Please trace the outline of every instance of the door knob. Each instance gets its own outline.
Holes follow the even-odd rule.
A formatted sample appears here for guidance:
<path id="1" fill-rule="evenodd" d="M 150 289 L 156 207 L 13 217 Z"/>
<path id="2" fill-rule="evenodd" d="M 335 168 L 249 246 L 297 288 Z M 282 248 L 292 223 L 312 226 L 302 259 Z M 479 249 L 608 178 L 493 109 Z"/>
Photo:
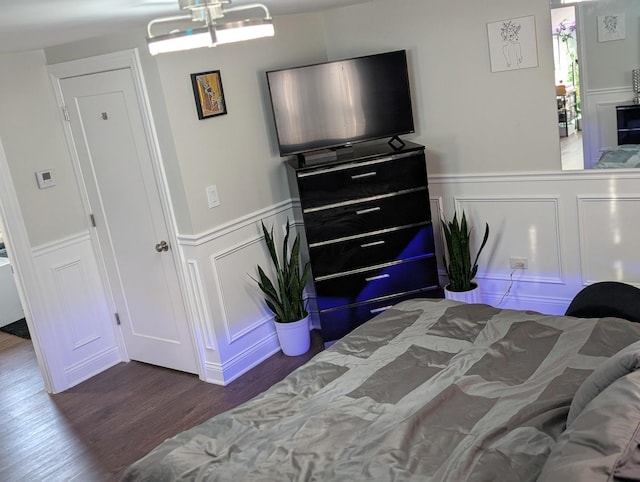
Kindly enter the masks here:
<path id="1" fill-rule="evenodd" d="M 155 250 L 158 252 L 168 251 L 169 247 L 168 243 L 164 240 L 159 243 L 155 245 Z"/>

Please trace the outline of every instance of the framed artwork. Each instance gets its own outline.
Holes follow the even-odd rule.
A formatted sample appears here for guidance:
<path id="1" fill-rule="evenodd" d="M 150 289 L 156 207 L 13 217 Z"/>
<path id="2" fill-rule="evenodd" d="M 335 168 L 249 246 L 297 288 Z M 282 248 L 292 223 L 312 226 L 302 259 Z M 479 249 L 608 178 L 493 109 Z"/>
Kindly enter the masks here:
<path id="1" fill-rule="evenodd" d="M 626 35 L 625 20 L 625 14 L 610 14 L 597 17 L 598 27 L 598 41 L 602 42 L 625 39 Z"/>
<path id="2" fill-rule="evenodd" d="M 496 72 L 538 67 L 538 60 L 535 19 L 534 15 L 487 23 L 491 68 L 491 72 Z"/>
<path id="3" fill-rule="evenodd" d="M 191 74 L 191 78 L 193 90 L 198 116 L 200 120 L 207 118 L 225 114 L 227 113 L 220 73 L 219 70 Z"/>

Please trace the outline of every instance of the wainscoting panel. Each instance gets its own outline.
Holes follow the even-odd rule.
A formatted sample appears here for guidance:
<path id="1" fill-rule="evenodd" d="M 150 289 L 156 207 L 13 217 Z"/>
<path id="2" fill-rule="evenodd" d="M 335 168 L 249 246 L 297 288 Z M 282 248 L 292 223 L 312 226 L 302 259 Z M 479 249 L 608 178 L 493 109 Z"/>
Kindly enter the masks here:
<path id="1" fill-rule="evenodd" d="M 265 262 L 267 254 L 263 236 L 253 236 L 244 242 L 212 256 L 211 264 L 220 298 L 223 302 L 223 318 L 226 338 L 229 345 L 262 326 L 273 321 L 273 316 L 266 308 L 262 300 L 262 295 L 253 278 L 257 278 L 256 266 L 260 264 L 267 273 L 272 276 L 274 271 L 270 269 L 270 264 Z M 263 315 L 255 319 L 255 313 L 260 313 Z"/>
<path id="2" fill-rule="evenodd" d="M 580 239 L 583 280 L 585 285 L 600 280 L 608 280 L 623 281 L 633 284 L 640 285 L 640 260 L 638 256 L 638 213 L 640 213 L 640 197 L 612 197 L 608 196 L 592 197 L 579 196 L 579 205 Z"/>
<path id="3" fill-rule="evenodd" d="M 49 318 L 46 322 L 49 326 L 38 326 L 49 336 L 53 336 L 58 349 L 56 362 L 65 374 L 64 387 L 56 387 L 57 391 L 66 389 L 123 360 L 122 359 L 113 326 L 115 321 L 107 305 L 97 263 L 94 257 L 89 233 L 82 234 L 37 248 L 33 253 L 42 287 L 49 304 L 48 308 Z"/>
<path id="4" fill-rule="evenodd" d="M 574 295 L 586 285 L 597 281 L 616 280 L 640 286 L 640 259 L 637 254 L 640 225 L 636 220 L 640 207 L 640 170 L 593 170 L 546 173 L 479 174 L 460 176 L 430 175 L 430 192 L 432 204 L 439 201 L 448 217 L 455 208 L 464 208 L 475 231 L 474 245 L 478 243 L 485 220 L 491 226 L 489 240 L 480 258 L 478 280 L 480 284 L 483 302 L 504 308 L 529 309 L 551 314 L 563 314 Z M 508 262 L 511 257 L 527 258 L 529 268 L 513 270 Z"/>
<path id="5" fill-rule="evenodd" d="M 444 215 L 449 218 L 456 209 L 464 209 L 474 230 L 473 244 L 478 246 L 485 221 L 490 225 L 489 241 L 480 258 L 478 280 L 480 284 L 483 302 L 502 308 L 525 309 L 552 314 L 563 314 L 574 295 L 588 283 L 614 279 L 633 284 L 640 284 L 640 263 L 636 253 L 640 230 L 635 214 L 640 211 L 640 171 L 589 170 L 568 172 L 452 175 L 430 175 L 430 204 L 436 240 L 437 259 L 443 285 L 446 281 L 442 259 L 443 249 L 440 218 Z M 199 321 L 194 325 L 199 327 L 206 381 L 226 384 L 279 350 L 270 314 L 263 304 L 262 297 L 249 276 L 258 264 L 269 265 L 260 227 L 261 219 L 278 234 L 288 218 L 297 227 L 301 226 L 301 217 L 296 199 L 249 215 L 211 231 L 194 236 L 178 236 L 189 275 L 191 312 Z M 527 259 L 528 269 L 512 269 L 509 262 L 512 257 Z M 309 293 L 310 306 L 314 301 L 313 293 Z"/>
<path id="6" fill-rule="evenodd" d="M 479 260 L 479 280 L 483 302 L 504 308 L 527 309 L 553 314 L 562 314 L 575 294 L 587 284 L 599 281 L 616 280 L 640 286 L 640 262 L 637 251 L 640 228 L 637 218 L 640 207 L 640 170 L 591 170 L 571 173 L 516 173 L 501 175 L 430 176 L 430 199 L 440 272 L 445 283 L 442 259 L 441 213 L 449 218 L 455 209 L 464 209 L 474 230 L 474 245 L 479 243 L 485 221 L 489 223 L 491 231 L 488 243 Z M 267 267 L 270 263 L 259 223 L 274 227 L 279 238 L 288 218 L 296 228 L 301 227 L 301 214 L 296 200 L 289 200 L 243 217 L 205 233 L 191 236 L 178 236 L 187 288 L 186 302 L 195 330 L 195 341 L 206 381 L 225 385 L 279 350 L 271 313 L 266 309 L 260 292 L 250 277 L 258 264 Z M 54 391 L 64 390 L 121 361 L 125 353 L 114 324 L 92 248 L 90 234 L 86 232 L 33 250 L 35 270 L 43 296 L 37 332 L 56 348 L 55 360 L 47 360 L 64 379 L 55 381 Z M 509 257 L 528 258 L 527 270 L 511 270 Z M 309 293 L 310 306 L 314 303 L 313 293 Z"/>
<path id="7" fill-rule="evenodd" d="M 205 343 L 201 350 L 204 357 L 205 381 L 225 385 L 279 350 L 272 314 L 265 306 L 261 292 L 251 277 L 256 277 L 258 264 L 268 271 L 271 264 L 261 230 L 261 220 L 270 229 L 272 225 L 276 236 L 280 241 L 288 218 L 294 229 L 302 222 L 295 217 L 301 214 L 290 200 L 252 214 L 210 231 L 194 236 L 178 236 L 187 268 L 190 292 L 189 297 L 190 311 L 200 332 L 197 337 Z"/>
<path id="8" fill-rule="evenodd" d="M 93 297 L 90 292 L 90 285 L 84 263 L 79 257 L 63 264 L 55 265 L 50 267 L 58 299 L 63 311 L 70 314 L 64 318 L 65 330 L 69 335 L 70 344 L 73 351 L 81 350 L 100 338 L 99 327 L 94 324 L 84 322 L 83 318 L 87 315 L 94 315 L 93 310 L 90 306 L 85 306 L 80 310 L 72 310 L 71 308 L 77 302 L 69 296 L 73 293 L 81 294 L 80 299 L 92 300 Z"/>
<path id="9" fill-rule="evenodd" d="M 479 265 L 478 276 L 487 279 L 509 280 L 513 270 L 510 265 L 510 258 L 526 258 L 529 267 L 520 273 L 518 279 L 523 282 L 562 283 L 562 263 L 559 239 L 560 235 L 558 206 L 559 197 L 533 197 L 511 196 L 489 197 L 476 197 L 456 196 L 457 213 L 465 212 L 472 227 L 472 254 L 479 249 L 487 222 L 490 227 L 490 241 L 481 253 L 482 261 Z"/>

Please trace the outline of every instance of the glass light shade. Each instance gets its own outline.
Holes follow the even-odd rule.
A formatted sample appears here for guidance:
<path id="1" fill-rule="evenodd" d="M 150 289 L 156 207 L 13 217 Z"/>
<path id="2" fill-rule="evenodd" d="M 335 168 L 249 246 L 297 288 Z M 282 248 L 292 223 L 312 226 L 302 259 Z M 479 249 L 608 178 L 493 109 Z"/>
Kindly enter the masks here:
<path id="1" fill-rule="evenodd" d="M 217 24 L 215 26 L 217 44 L 222 44 L 273 36 L 275 32 L 273 24 L 270 19 L 249 19 L 240 21 Z"/>
<path id="2" fill-rule="evenodd" d="M 152 37 L 147 39 L 149 51 L 151 55 L 156 55 L 160 53 L 165 53 L 204 47 L 211 47 L 216 45 L 214 33 L 206 26 L 201 28 L 191 29 Z"/>
<path id="3" fill-rule="evenodd" d="M 179 8 L 183 10 L 187 9 L 206 8 L 204 7 L 220 4 L 229 4 L 231 0 L 208 0 L 210 1 L 202 0 L 178 0 Z"/>

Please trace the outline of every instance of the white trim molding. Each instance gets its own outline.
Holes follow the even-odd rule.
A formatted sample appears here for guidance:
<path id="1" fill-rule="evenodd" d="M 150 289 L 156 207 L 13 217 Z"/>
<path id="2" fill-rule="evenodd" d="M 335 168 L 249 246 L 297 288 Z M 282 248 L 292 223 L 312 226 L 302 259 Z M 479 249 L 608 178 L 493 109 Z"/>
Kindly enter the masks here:
<path id="1" fill-rule="evenodd" d="M 236 244 L 210 256 L 211 263 L 211 267 L 214 277 L 216 289 L 220 300 L 225 300 L 223 288 L 224 282 L 221 271 L 218 267 L 223 259 L 234 255 L 241 256 L 245 250 L 263 242 L 264 237 L 261 235 L 257 236 L 253 236 L 238 244 Z M 230 345 L 249 333 L 253 332 L 261 326 L 273 320 L 272 316 L 264 316 L 259 318 L 252 323 L 239 330 L 233 330 L 230 323 L 230 318 L 227 304 L 223 303 L 221 311 L 227 342 Z"/>
<path id="2" fill-rule="evenodd" d="M 32 253 L 35 258 L 37 258 L 79 245 L 91 241 L 91 233 L 87 230 L 79 233 L 62 238 L 33 248 Z"/>
<path id="3" fill-rule="evenodd" d="M 270 262 L 263 241 L 261 221 L 268 225 L 284 226 L 288 218 L 294 228 L 302 227 L 302 220 L 297 218 L 296 201 L 286 200 L 243 216 L 199 234 L 177 235 L 189 275 L 189 303 L 201 337 L 204 341 L 202 348 L 205 361 L 204 380 L 225 385 L 279 350 L 272 314 L 265 308 L 262 296 L 256 284 L 251 278 L 257 265 L 268 266 Z"/>
<path id="4" fill-rule="evenodd" d="M 256 366 L 266 359 L 281 351 L 276 333 L 267 337 L 257 342 L 243 351 L 238 353 L 224 363 L 218 363 L 208 362 L 206 365 L 206 381 L 212 383 L 225 386 Z"/>
<path id="5" fill-rule="evenodd" d="M 452 212 L 455 206 L 463 205 L 472 223 L 479 221 L 478 231 L 482 229 L 485 219 L 489 222 L 491 231 L 488 243 L 480 258 L 478 277 L 480 281 L 483 301 L 505 307 L 533 310 L 555 314 L 562 314 L 575 295 L 587 284 L 599 281 L 614 280 L 640 285 L 636 240 L 640 238 L 640 225 L 632 220 L 640 207 L 637 188 L 640 170 L 592 169 L 583 171 L 557 172 L 530 172 L 497 174 L 431 175 L 429 185 L 431 200 L 444 199 L 442 210 Z M 511 257 L 528 258 L 527 270 L 514 270 L 509 267 Z M 441 274 L 443 270 L 440 254 L 438 258 Z M 436 243 L 437 248 L 442 249 L 441 243 Z"/>
<path id="6" fill-rule="evenodd" d="M 199 267 L 197 260 L 189 259 L 186 263 L 188 273 L 190 302 L 189 304 L 193 307 L 192 313 L 192 317 L 196 322 L 203 334 L 204 348 L 214 351 L 216 348 L 215 334 L 212 327 L 213 325 L 206 303 L 206 298 Z"/>
<path id="7" fill-rule="evenodd" d="M 3 236 L 10 257 L 17 289 L 30 333 L 36 357 L 43 379 L 45 390 L 50 393 L 60 392 L 66 388 L 61 369 L 56 361 L 56 348 L 47 334 L 46 330 L 39 329 L 50 325 L 51 317 L 39 279 L 38 272 L 32 254 L 30 244 L 13 182 L 3 146 L 0 138 L 0 170 L 3 174 L 0 178 L 0 221 L 4 227 Z"/>
<path id="8" fill-rule="evenodd" d="M 244 228 L 254 225 L 263 219 L 270 218 L 282 213 L 290 212 L 294 210 L 294 202 L 290 199 L 271 206 L 251 213 L 206 231 L 193 235 L 178 234 L 177 238 L 180 244 L 184 246 L 192 246 L 197 247 L 230 235 Z"/>

